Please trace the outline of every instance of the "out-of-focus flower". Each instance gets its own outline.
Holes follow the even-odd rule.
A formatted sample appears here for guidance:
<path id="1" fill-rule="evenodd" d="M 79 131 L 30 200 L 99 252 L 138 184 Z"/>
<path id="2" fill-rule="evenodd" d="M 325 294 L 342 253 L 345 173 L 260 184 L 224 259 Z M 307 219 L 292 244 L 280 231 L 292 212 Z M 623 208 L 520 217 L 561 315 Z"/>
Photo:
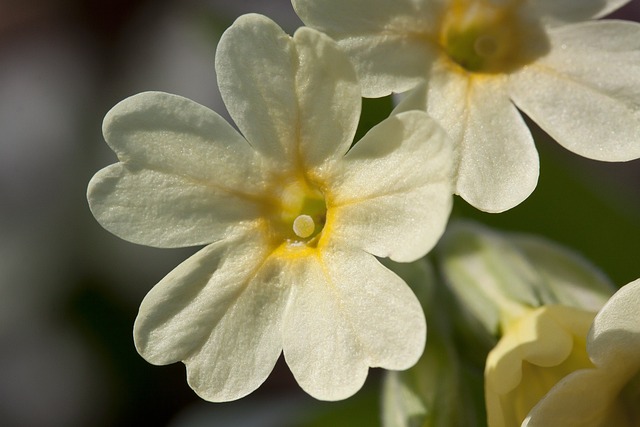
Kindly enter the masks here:
<path id="1" fill-rule="evenodd" d="M 638 398 L 640 394 L 640 311 L 640 278 L 620 289 L 597 314 L 586 339 L 586 352 L 592 365 L 575 371 L 563 378 L 557 377 L 553 378 L 557 383 L 530 412 L 522 426 L 530 427 L 559 425 L 569 427 L 634 427 L 640 425 L 640 410 L 638 406 Z M 551 375 L 555 374 L 554 368 L 550 368 Z M 584 360 L 586 355 L 578 357 Z"/>
<path id="2" fill-rule="evenodd" d="M 121 161 L 98 172 L 89 185 L 88 198 L 95 217 L 109 231 L 132 242 L 161 247 L 173 247 L 209 244 L 166 276 L 144 299 L 134 329 L 135 344 L 142 356 L 155 365 L 184 361 L 190 386 L 205 399 L 218 402 L 240 398 L 257 388 L 266 378 L 282 352 L 300 386 L 314 397 L 329 400 L 346 398 L 361 388 L 370 365 L 402 370 L 417 362 L 425 343 L 425 320 L 418 300 L 402 280 L 380 264 L 373 255 L 400 261 L 413 261 L 428 252 L 442 234 L 452 205 L 451 152 L 445 132 L 423 112 L 401 113 L 377 125 L 350 150 L 360 111 L 360 89 L 352 65 L 331 39 L 314 30 L 303 27 L 291 38 L 270 20 L 257 14 L 240 17 L 222 36 L 216 55 L 216 70 L 223 99 L 243 137 L 214 112 L 187 99 L 163 93 L 143 93 L 122 101 L 106 115 L 104 136 Z"/>
<path id="3" fill-rule="evenodd" d="M 502 337 L 495 348 L 488 355 L 485 370 L 485 395 L 488 423 L 489 427 L 514 427 L 519 426 L 533 407 L 560 379 L 576 370 L 593 367 L 586 351 L 586 335 L 596 313 L 560 305 L 548 305 L 532 310 L 505 326 Z M 545 426 L 563 424 L 554 422 Z"/>
<path id="4" fill-rule="evenodd" d="M 305 23 L 330 35 L 349 53 L 362 80 L 364 97 L 377 97 L 416 88 L 396 110 L 424 109 L 441 123 L 454 139 L 458 153 L 456 192 L 477 208 L 490 212 L 499 212 L 520 204 L 534 190 L 539 172 L 538 157 L 531 134 L 516 107 L 525 113 L 563 146 L 582 156 L 603 161 L 625 161 L 640 157 L 640 117 L 637 109 L 640 104 L 640 24 L 621 21 L 593 21 L 624 5 L 629 0 L 586 0 L 576 1 L 530 0 L 292 0 L 295 9 Z"/>

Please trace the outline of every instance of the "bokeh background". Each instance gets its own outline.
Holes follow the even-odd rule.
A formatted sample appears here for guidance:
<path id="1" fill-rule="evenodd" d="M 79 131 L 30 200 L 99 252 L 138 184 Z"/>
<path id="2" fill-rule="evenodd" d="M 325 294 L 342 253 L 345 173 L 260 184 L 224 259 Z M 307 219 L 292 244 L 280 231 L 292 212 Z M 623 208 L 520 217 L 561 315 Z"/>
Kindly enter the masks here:
<path id="1" fill-rule="evenodd" d="M 288 0 L 111 0 L 0 0 L 0 427 L 52 427 L 148 425 L 182 427 L 211 426 L 378 426 L 378 388 L 381 372 L 373 370 L 363 391 L 342 403 L 317 402 L 300 391 L 283 362 L 257 392 L 237 402 L 221 404 L 204 403 L 188 388 L 182 363 L 160 368 L 147 364 L 133 349 L 132 328 L 138 305 L 149 289 L 197 248 L 177 250 L 154 249 L 123 242 L 102 229 L 91 216 L 85 199 L 86 185 L 95 171 L 117 160 L 101 138 L 101 118 L 119 100 L 145 90 L 162 90 L 191 98 L 227 116 L 217 89 L 213 63 L 216 44 L 223 31 L 241 14 L 252 12 L 267 14 L 291 34 L 300 24 Z M 640 161 L 611 165 L 581 158 L 561 148 L 540 131 L 535 131 L 541 162 L 541 178 L 535 193 L 519 207 L 500 215 L 482 214 L 457 199 L 453 215 L 468 217 L 502 229 L 537 233 L 577 249 L 620 285 L 640 277 Z M 361 133 L 389 113 L 392 100 L 365 100 Z M 640 21 L 640 1 L 634 0 L 613 17 Z"/>

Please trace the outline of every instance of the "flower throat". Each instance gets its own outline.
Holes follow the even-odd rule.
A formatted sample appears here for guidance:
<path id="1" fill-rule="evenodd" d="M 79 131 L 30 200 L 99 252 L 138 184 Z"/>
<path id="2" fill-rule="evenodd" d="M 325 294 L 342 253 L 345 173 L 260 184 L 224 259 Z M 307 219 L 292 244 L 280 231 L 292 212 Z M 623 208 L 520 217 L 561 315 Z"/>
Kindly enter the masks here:
<path id="1" fill-rule="evenodd" d="M 549 50 L 548 41 L 539 23 L 531 19 L 525 19 L 521 0 L 452 0 L 443 16 L 440 27 L 438 43 L 452 61 L 467 71 L 471 72 L 493 74 L 513 71 L 529 63 Z"/>

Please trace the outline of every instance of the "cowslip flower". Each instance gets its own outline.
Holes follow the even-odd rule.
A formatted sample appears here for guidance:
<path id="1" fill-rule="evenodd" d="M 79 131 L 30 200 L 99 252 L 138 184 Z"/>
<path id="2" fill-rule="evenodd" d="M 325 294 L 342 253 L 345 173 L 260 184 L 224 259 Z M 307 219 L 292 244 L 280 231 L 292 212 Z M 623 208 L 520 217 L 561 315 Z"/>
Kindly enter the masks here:
<path id="1" fill-rule="evenodd" d="M 423 112 L 416 111 L 394 116 L 376 126 L 350 149 L 360 114 L 360 89 L 353 66 L 330 38 L 314 30 L 301 27 L 292 38 L 268 18 L 258 15 L 241 16 L 222 36 L 216 52 L 216 71 L 222 97 L 241 134 L 214 112 L 185 98 L 158 92 L 143 93 L 122 101 L 107 114 L 103 129 L 106 140 L 121 161 L 98 172 L 89 184 L 88 197 L 93 214 L 108 231 L 132 242 L 159 247 L 177 247 L 209 244 L 164 277 L 144 298 L 134 328 L 135 346 L 147 361 L 160 365 L 181 361 L 186 365 L 188 383 L 203 398 L 214 402 L 237 399 L 255 390 L 268 376 L 281 352 L 301 387 L 315 398 L 330 400 L 346 398 L 360 389 L 371 366 L 405 370 L 417 361 L 425 345 L 426 326 L 421 306 L 407 284 L 376 260 L 375 255 L 399 261 L 413 261 L 429 251 L 443 231 L 452 206 L 451 151 L 445 132 Z"/>
<path id="2" fill-rule="evenodd" d="M 616 292 L 598 313 L 559 305 L 545 306 L 532 310 L 507 327 L 499 343 L 489 354 L 485 372 L 485 394 L 489 427 L 524 425 L 528 427 L 560 425 L 570 427 L 634 427 L 640 422 L 640 412 L 637 407 L 638 383 L 640 368 L 640 317 L 637 312 L 640 301 L 640 280 L 636 280 Z"/>
<path id="3" fill-rule="evenodd" d="M 351 57 L 361 78 L 364 97 L 377 97 L 413 89 L 396 110 L 424 109 L 448 131 L 457 148 L 457 173 L 456 192 L 475 207 L 490 212 L 500 212 L 515 206 L 528 197 L 537 184 L 539 161 L 532 137 L 518 109 L 522 111 L 564 147 L 582 156 L 602 161 L 625 161 L 640 157 L 640 48 L 640 24 L 609 20 L 593 21 L 626 4 L 629 0 L 291 0 L 304 23 L 331 35 Z"/>

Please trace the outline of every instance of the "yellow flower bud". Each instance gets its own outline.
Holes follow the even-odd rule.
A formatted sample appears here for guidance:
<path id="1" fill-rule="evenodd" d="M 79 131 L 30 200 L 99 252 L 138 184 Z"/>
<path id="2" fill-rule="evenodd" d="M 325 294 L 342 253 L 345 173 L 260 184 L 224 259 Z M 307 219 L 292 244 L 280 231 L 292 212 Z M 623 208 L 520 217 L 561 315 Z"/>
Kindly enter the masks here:
<path id="1" fill-rule="evenodd" d="M 587 334 L 596 313 L 575 308 L 559 305 L 547 305 L 532 310 L 506 326 L 502 337 L 497 346 L 489 353 L 485 369 L 485 394 L 489 427 L 519 427 L 529 412 L 548 391 L 559 381 L 568 374 L 577 370 L 593 367 L 586 350 Z"/>

